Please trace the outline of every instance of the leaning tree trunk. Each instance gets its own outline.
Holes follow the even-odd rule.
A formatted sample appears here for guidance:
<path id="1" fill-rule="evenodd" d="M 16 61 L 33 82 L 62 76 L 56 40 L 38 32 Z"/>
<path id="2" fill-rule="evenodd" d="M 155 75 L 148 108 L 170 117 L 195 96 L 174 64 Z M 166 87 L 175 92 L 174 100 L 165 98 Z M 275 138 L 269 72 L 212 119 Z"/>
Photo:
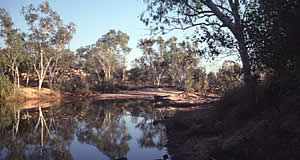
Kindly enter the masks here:
<path id="1" fill-rule="evenodd" d="M 243 35 L 241 27 L 237 27 L 239 28 L 238 33 L 235 34 L 236 39 L 237 37 L 239 49 L 239 53 L 241 57 L 242 62 L 243 70 L 244 77 L 245 87 L 247 91 L 248 102 L 247 102 L 249 106 L 255 105 L 256 103 L 256 81 L 257 80 L 253 79 L 251 72 L 251 67 L 248 52 Z"/>
<path id="2" fill-rule="evenodd" d="M 251 69 L 248 52 L 246 45 L 245 40 L 243 33 L 243 27 L 241 23 L 240 13 L 239 8 L 240 8 L 239 3 L 239 1 L 228 1 L 231 9 L 231 11 L 234 21 L 233 21 L 222 13 L 217 7 L 217 5 L 210 0 L 201 0 L 207 7 L 211 9 L 211 10 L 216 16 L 223 24 L 225 26 L 231 31 L 238 42 L 239 52 L 239 54 L 241 58 L 243 67 L 244 79 L 246 87 L 248 91 L 249 97 L 250 102 L 253 102 L 255 99 L 255 81 L 252 77 L 251 73 Z"/>

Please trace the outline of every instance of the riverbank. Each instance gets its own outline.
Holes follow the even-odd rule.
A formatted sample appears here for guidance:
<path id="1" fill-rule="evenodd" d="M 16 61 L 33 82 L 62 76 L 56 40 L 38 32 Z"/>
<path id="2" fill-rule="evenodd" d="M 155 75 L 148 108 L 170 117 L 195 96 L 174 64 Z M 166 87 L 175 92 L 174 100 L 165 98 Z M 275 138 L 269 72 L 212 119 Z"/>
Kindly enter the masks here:
<path id="1" fill-rule="evenodd" d="M 26 100 L 26 109 L 37 106 L 48 107 L 62 99 L 69 101 L 83 100 L 93 101 L 115 99 L 147 99 L 154 100 L 157 107 L 169 110 L 177 110 L 174 116 L 166 119 L 167 134 L 168 140 L 167 145 L 168 151 L 172 157 L 172 160 L 211 160 L 215 159 L 230 160 L 237 160 L 268 159 L 279 160 L 283 159 L 296 160 L 300 155 L 299 149 L 300 121 L 300 110 L 299 112 L 300 97 L 299 90 L 290 91 L 287 95 L 281 97 L 280 102 L 276 107 L 267 105 L 274 104 L 273 99 L 268 102 L 263 98 L 257 102 L 258 106 L 254 106 L 250 108 L 244 108 L 243 95 L 239 95 L 229 96 L 230 100 L 226 102 L 220 101 L 218 96 L 214 95 L 203 96 L 198 93 L 187 93 L 169 88 L 146 88 L 130 91 L 121 91 L 114 94 L 104 93 L 94 93 L 89 97 L 77 97 L 68 95 L 67 93 L 59 94 L 47 89 L 38 90 L 30 88 L 20 89 L 20 96 L 10 99 L 11 101 Z"/>
<path id="2" fill-rule="evenodd" d="M 43 101 L 55 101 L 62 98 L 62 96 L 60 92 L 45 88 L 42 88 L 40 91 L 36 88 L 22 87 L 18 89 L 15 96 L 12 96 L 8 97 L 6 101 L 9 103 L 14 102 L 24 102 L 33 100 L 38 101 L 38 100 Z"/>
<path id="3" fill-rule="evenodd" d="M 184 93 L 182 92 L 184 91 L 179 91 L 175 89 L 167 88 L 141 88 L 143 89 L 133 90 L 128 90 L 122 91 L 115 93 L 97 93 L 88 98 L 90 98 L 93 100 L 97 100 L 116 99 L 147 99 L 154 100 L 154 96 L 173 96 Z"/>
<path id="4" fill-rule="evenodd" d="M 93 93 L 88 96 L 75 96 L 72 94 L 67 92 L 63 92 L 55 91 L 50 89 L 44 88 L 39 91 L 37 88 L 28 88 L 22 87 L 17 90 L 16 96 L 12 96 L 7 99 L 7 103 L 22 103 L 29 104 L 24 108 L 32 108 L 38 104 L 45 104 L 42 106 L 50 106 L 49 104 L 58 102 L 59 101 L 69 102 L 74 101 L 95 101 L 99 100 L 122 99 L 140 99 L 155 100 L 154 96 L 155 97 L 165 97 L 164 102 L 167 102 L 167 104 L 162 102 L 157 102 L 157 106 L 160 107 L 168 106 L 170 108 L 177 109 L 194 106 L 198 106 L 198 104 L 207 103 L 217 100 L 218 98 L 216 95 L 202 96 L 198 93 L 185 93 L 185 92 L 170 88 L 143 88 L 136 90 L 126 90 L 115 93 L 103 93 L 97 92 Z"/>
<path id="5" fill-rule="evenodd" d="M 169 152 L 172 156 L 172 160 L 241 160 L 265 159 L 280 160 L 284 159 L 293 160 L 299 159 L 300 155 L 299 148 L 300 136 L 300 116 L 299 103 L 300 97 L 295 95 L 300 91 L 295 90 L 286 95 L 282 96 L 279 104 L 275 107 L 268 104 L 265 99 L 258 101 L 257 106 L 245 107 L 242 95 L 230 98 L 236 100 L 229 103 L 222 101 L 200 104 L 196 107 L 189 107 L 186 109 L 178 110 L 174 116 L 167 120 L 167 134 L 168 140 L 167 147 Z"/>

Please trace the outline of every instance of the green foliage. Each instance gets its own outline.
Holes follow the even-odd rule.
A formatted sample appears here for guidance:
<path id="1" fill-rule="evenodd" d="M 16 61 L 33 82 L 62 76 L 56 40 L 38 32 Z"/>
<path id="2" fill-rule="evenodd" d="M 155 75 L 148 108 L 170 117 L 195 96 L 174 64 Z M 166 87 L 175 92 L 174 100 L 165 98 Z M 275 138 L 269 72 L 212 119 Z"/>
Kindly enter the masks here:
<path id="1" fill-rule="evenodd" d="M 14 82 L 19 88 L 20 80 L 19 82 L 20 77 L 19 68 L 20 64 L 24 61 L 25 43 L 24 39 L 25 37 L 25 33 L 20 33 L 19 29 L 15 28 L 14 29 L 14 24 L 11 17 L 9 16 L 8 12 L 4 9 L 0 8 L 0 37 L 4 40 L 6 47 L 1 50 L 2 57 L 1 55 L 0 58 L 4 58 L 4 61 L 0 62 L 3 66 L 9 67 L 8 71 L 10 71 L 12 76 L 14 78 Z"/>
<path id="2" fill-rule="evenodd" d="M 90 95 L 91 93 L 91 91 L 89 85 L 84 77 L 78 76 L 75 75 L 73 78 L 67 81 L 63 82 L 60 86 L 60 90 L 67 92 L 69 92 L 75 95 L 86 96 Z"/>
<path id="3" fill-rule="evenodd" d="M 208 87 L 207 74 L 205 68 L 201 68 L 203 67 L 199 68 L 198 68 L 194 70 L 193 74 L 193 78 L 194 82 L 193 87 L 195 90 L 196 91 L 197 91 L 204 95 L 207 93 L 209 88 Z"/>
<path id="4" fill-rule="evenodd" d="M 190 79 L 186 81 L 184 85 L 184 91 L 189 92 L 193 92 L 194 91 L 193 87 L 194 81 L 191 79 Z"/>
<path id="5" fill-rule="evenodd" d="M 241 70 L 239 64 L 232 61 L 225 61 L 222 66 L 222 68 L 220 68 L 216 75 L 217 77 L 217 83 L 219 90 L 217 90 L 221 93 L 225 93 L 227 91 L 237 87 L 241 84 Z"/>
<path id="6" fill-rule="evenodd" d="M 215 0 L 185 1 L 161 0 L 145 0 L 147 7 L 139 19 L 147 25 L 145 26 L 150 26 L 150 30 L 155 33 L 164 33 L 176 30 L 185 30 L 189 29 L 193 30 L 191 38 L 195 43 L 203 43 L 205 50 L 198 50 L 199 55 L 206 54 L 212 56 L 227 53 L 232 54 L 237 50 L 242 60 L 245 83 L 249 84 L 252 80 L 251 69 L 248 50 L 245 39 L 246 35 L 244 34 L 245 26 L 241 22 L 247 21 L 244 15 L 247 10 L 248 6 L 254 2 L 254 0 L 242 1 L 240 4 L 240 1 L 221 1 Z"/>
<path id="7" fill-rule="evenodd" d="M 135 66 L 137 67 L 131 69 L 130 71 L 129 69 L 128 75 L 128 79 L 131 81 L 143 83 L 144 82 L 151 82 L 151 74 L 149 70 L 150 69 L 146 69 L 149 67 L 146 67 L 143 65 L 139 66 Z"/>
<path id="8" fill-rule="evenodd" d="M 6 128 L 11 125 L 14 119 L 14 113 L 12 109 L 13 107 L 9 105 L 3 104 L 0 103 L 0 129 L 2 128 Z"/>
<path id="9" fill-rule="evenodd" d="M 145 76 L 144 78 L 148 78 L 151 74 L 151 79 L 153 86 L 158 87 L 161 83 L 165 81 L 172 82 L 173 87 L 175 84 L 177 88 L 184 89 L 185 82 L 192 78 L 192 74 L 199 61 L 196 55 L 196 51 L 198 46 L 194 43 L 184 42 L 178 42 L 176 37 L 173 37 L 165 41 L 161 36 L 156 39 L 140 39 L 138 46 L 143 52 L 143 56 L 135 61 L 136 63 L 136 70 L 142 70 Z"/>
<path id="10" fill-rule="evenodd" d="M 89 78 L 95 87 L 96 88 L 104 88 L 109 87 L 115 83 L 113 82 L 119 79 L 123 81 L 126 73 L 125 70 L 125 56 L 129 53 L 131 49 L 126 45 L 128 45 L 129 37 L 127 34 L 120 31 L 111 30 L 105 34 L 94 44 L 84 47 L 77 49 L 77 54 L 82 60 L 83 69 L 89 73 Z"/>
<path id="11" fill-rule="evenodd" d="M 28 35 L 31 39 L 28 39 L 28 47 L 30 51 L 31 55 L 30 55 L 34 60 L 33 66 L 37 74 L 39 81 L 38 89 L 41 90 L 43 82 L 47 75 L 50 69 L 50 86 L 53 79 L 53 75 L 60 55 L 64 49 L 64 46 L 69 43 L 75 30 L 75 23 L 69 23 L 68 25 L 64 25 L 62 20 L 57 12 L 51 9 L 48 1 L 44 1 L 36 7 L 31 4 L 27 6 L 22 8 L 22 15 L 24 16 L 25 20 L 29 27 L 29 31 Z"/>
<path id="12" fill-rule="evenodd" d="M 2 76 L 4 77 L 0 77 L 0 102 L 3 101 L 5 101 L 6 98 L 13 94 L 14 87 L 10 80 L 9 81 L 9 77 L 7 76 Z"/>
<path id="13" fill-rule="evenodd" d="M 265 0 L 263 1 L 259 1 L 259 6 L 251 6 L 247 15 L 248 21 L 244 24 L 248 26 L 246 32 L 248 36 L 248 46 L 252 48 L 251 51 L 252 68 L 260 75 L 262 73 L 277 72 L 278 76 L 277 79 L 280 80 L 280 87 L 283 92 L 288 89 L 292 89 L 300 85 L 300 68 L 299 53 L 300 47 L 299 43 L 300 39 L 300 23 L 298 19 L 300 19 L 300 1 L 279 0 L 277 1 Z"/>

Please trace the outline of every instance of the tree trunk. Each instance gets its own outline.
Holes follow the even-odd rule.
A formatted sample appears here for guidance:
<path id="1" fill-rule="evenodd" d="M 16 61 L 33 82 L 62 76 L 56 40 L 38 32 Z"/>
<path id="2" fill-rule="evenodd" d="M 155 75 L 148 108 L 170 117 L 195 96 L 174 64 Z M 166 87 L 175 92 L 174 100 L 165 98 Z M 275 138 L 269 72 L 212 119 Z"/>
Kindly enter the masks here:
<path id="1" fill-rule="evenodd" d="M 17 65 L 15 71 L 16 72 L 17 84 L 17 88 L 20 88 L 20 77 Z"/>
<path id="2" fill-rule="evenodd" d="M 55 69 L 56 67 L 53 68 L 52 66 L 49 70 L 48 83 L 50 89 L 53 89 L 53 82 L 55 73 Z"/>
<path id="3" fill-rule="evenodd" d="M 27 72 L 26 81 L 26 87 L 28 87 L 29 86 L 30 74 L 31 73 Z"/>
<path id="4" fill-rule="evenodd" d="M 98 80 L 99 85 L 101 83 L 101 79 L 100 75 L 98 71 L 96 71 L 96 73 Z"/>
<path id="5" fill-rule="evenodd" d="M 154 67 L 152 65 L 151 68 L 152 71 L 150 72 L 152 73 L 153 87 L 157 86 L 156 85 L 156 77 L 155 79 L 156 75 L 155 77 L 156 73 L 155 75 L 156 72 Z"/>
<path id="6" fill-rule="evenodd" d="M 53 89 L 53 77 L 49 77 L 48 82 L 49 88 L 52 89 Z"/>
<path id="7" fill-rule="evenodd" d="M 160 79 L 158 75 L 156 82 L 157 80 L 157 87 L 160 87 Z"/>
<path id="8" fill-rule="evenodd" d="M 256 104 L 256 80 L 254 79 L 253 78 L 251 74 L 251 67 L 248 52 L 245 42 L 245 40 L 242 33 L 242 29 L 239 29 L 240 32 L 239 33 L 235 35 L 238 41 L 239 51 L 239 53 L 241 57 L 243 69 L 245 86 L 247 90 L 248 94 L 248 105 L 250 105 L 251 106 Z"/>
<path id="9" fill-rule="evenodd" d="M 157 87 L 160 87 L 160 84 L 162 73 L 161 73 L 157 75 L 156 78 L 157 83 Z"/>
<path id="10" fill-rule="evenodd" d="M 124 83 L 126 75 L 126 69 L 127 68 L 123 67 L 122 79 L 122 83 Z"/>
<path id="11" fill-rule="evenodd" d="M 125 65 L 126 61 L 125 62 L 126 58 L 124 55 L 123 59 L 123 63 L 122 72 L 122 83 L 124 83 L 126 76 L 126 63 Z"/>
<path id="12" fill-rule="evenodd" d="M 39 79 L 38 90 L 41 90 L 43 81 L 43 78 L 41 78 Z"/>

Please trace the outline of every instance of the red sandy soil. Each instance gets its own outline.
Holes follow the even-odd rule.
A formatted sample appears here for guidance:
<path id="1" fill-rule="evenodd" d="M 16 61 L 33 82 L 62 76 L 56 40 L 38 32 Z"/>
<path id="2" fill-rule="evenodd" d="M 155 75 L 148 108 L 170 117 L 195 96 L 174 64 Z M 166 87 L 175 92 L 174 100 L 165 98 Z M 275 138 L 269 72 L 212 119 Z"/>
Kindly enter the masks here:
<path id="1" fill-rule="evenodd" d="M 59 103 L 61 99 L 62 98 L 60 94 L 50 89 L 44 88 L 39 91 L 37 88 L 23 88 L 23 87 L 18 89 L 18 92 L 16 96 L 9 97 L 7 101 L 8 103 L 13 104 L 20 104 L 21 106 L 20 110 L 25 109 L 29 109 L 39 107 L 46 108 L 51 106 L 55 103 Z"/>
<path id="2" fill-rule="evenodd" d="M 154 99 L 154 96 L 170 96 L 180 94 L 184 92 L 173 89 L 167 88 L 144 88 L 142 89 L 141 89 L 133 91 L 121 91 L 117 93 L 111 93 L 97 94 L 91 98 L 94 100 L 98 100 L 113 99 Z"/>
<path id="3" fill-rule="evenodd" d="M 18 92 L 16 96 L 9 97 L 8 100 L 9 101 L 19 101 L 21 102 L 31 100 L 47 100 L 51 101 L 52 100 L 56 101 L 56 100 L 61 98 L 61 95 L 58 93 L 50 89 L 44 88 L 43 87 L 40 91 L 36 88 L 25 88 L 22 87 L 18 89 Z"/>
<path id="4" fill-rule="evenodd" d="M 20 96 L 14 97 L 9 98 L 9 102 L 25 102 L 25 105 L 21 108 L 33 108 L 39 105 L 49 107 L 52 103 L 56 103 L 62 99 L 65 101 L 84 100 L 95 100 L 118 99 L 147 99 L 154 100 L 154 96 L 165 96 L 168 103 L 167 105 L 169 109 L 173 109 L 180 110 L 191 110 L 199 108 L 198 104 L 207 103 L 219 99 L 214 95 L 209 95 L 216 97 L 210 98 L 212 97 L 204 97 L 197 93 L 185 93 L 185 92 L 170 88 L 145 88 L 137 90 L 131 91 L 121 91 L 117 93 L 97 93 L 90 97 L 79 97 L 69 96 L 66 94 L 61 95 L 49 89 L 44 88 L 39 91 L 35 88 L 19 88 Z M 163 106 L 167 104 L 165 104 L 157 103 Z"/>
<path id="5" fill-rule="evenodd" d="M 185 92 L 170 88 L 143 88 L 145 89 L 141 89 L 133 91 L 121 91 L 117 93 L 113 93 L 97 94 L 95 96 L 91 97 L 92 100 L 96 100 L 115 99 L 149 99 L 154 100 L 154 96 L 164 96 L 166 101 L 168 101 L 169 107 L 170 105 L 171 104 L 181 104 L 190 106 L 192 104 L 199 104 L 212 102 L 217 100 L 219 97 L 215 95 L 211 94 L 207 96 L 202 96 L 201 94 L 197 93 L 185 93 Z"/>

